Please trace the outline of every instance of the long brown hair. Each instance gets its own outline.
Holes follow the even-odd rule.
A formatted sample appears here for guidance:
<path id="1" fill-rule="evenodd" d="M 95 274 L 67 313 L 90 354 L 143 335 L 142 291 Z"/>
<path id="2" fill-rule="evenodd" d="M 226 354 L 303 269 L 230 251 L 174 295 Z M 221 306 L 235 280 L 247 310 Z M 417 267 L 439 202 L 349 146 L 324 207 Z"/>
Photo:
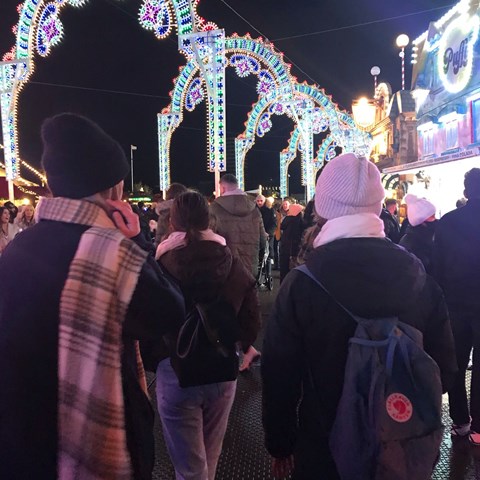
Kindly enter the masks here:
<path id="1" fill-rule="evenodd" d="M 176 198 L 173 203 L 170 214 L 170 220 L 172 225 L 176 231 L 182 231 L 186 232 L 186 237 L 189 242 L 200 240 L 200 231 L 208 229 L 209 223 L 209 207 L 206 198 L 200 193 L 193 191 L 187 191 Z"/>

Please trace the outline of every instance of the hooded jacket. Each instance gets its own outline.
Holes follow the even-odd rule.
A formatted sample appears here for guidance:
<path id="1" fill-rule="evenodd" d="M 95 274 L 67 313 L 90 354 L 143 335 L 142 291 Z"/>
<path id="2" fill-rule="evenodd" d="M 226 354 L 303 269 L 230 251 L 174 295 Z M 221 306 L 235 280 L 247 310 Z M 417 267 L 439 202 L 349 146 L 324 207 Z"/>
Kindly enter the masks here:
<path id="1" fill-rule="evenodd" d="M 212 219 L 212 229 L 225 238 L 228 246 L 231 250 L 233 255 L 238 257 L 245 267 L 256 276 L 258 268 L 259 248 L 265 243 L 267 236 L 263 225 L 263 221 L 260 213 L 254 201 L 242 192 L 237 194 L 224 195 L 216 199 L 210 206 L 210 211 Z"/>
<path id="2" fill-rule="evenodd" d="M 420 261 L 403 249 L 384 238 L 347 238 L 333 241 L 314 250 L 307 258 L 307 266 L 316 278 L 322 283 L 332 296 L 328 294 L 306 275 L 296 270 L 290 272 L 282 284 L 268 323 L 262 353 L 263 400 L 264 406 L 263 416 L 267 449 L 274 457 L 285 457 L 293 453 L 296 443 L 307 438 L 328 438 L 342 390 L 349 340 L 354 334 L 356 323 L 336 302 L 334 298 L 355 314 L 367 318 L 398 316 L 401 321 L 414 326 L 423 333 L 425 350 L 439 365 L 444 383 L 448 383 L 456 368 L 453 339 L 447 311 L 441 290 L 432 278 L 427 275 Z"/>

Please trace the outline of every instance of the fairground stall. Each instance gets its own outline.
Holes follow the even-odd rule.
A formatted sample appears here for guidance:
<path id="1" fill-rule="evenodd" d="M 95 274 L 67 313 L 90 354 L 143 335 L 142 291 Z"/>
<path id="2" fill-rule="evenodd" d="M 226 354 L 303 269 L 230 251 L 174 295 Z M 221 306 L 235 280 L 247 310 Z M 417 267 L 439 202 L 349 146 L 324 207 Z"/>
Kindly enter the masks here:
<path id="1" fill-rule="evenodd" d="M 437 21 L 430 23 L 428 29 L 413 42 L 412 64 L 414 64 L 412 82 L 412 89 L 416 104 L 418 140 L 418 160 L 383 169 L 383 174 L 399 174 L 409 192 L 427 198 L 437 206 L 437 212 L 441 215 L 455 208 L 457 201 L 463 197 L 463 184 L 464 174 L 473 167 L 480 167 L 480 44 L 479 39 L 480 13 L 479 8 L 480 0 L 462 0 Z"/>

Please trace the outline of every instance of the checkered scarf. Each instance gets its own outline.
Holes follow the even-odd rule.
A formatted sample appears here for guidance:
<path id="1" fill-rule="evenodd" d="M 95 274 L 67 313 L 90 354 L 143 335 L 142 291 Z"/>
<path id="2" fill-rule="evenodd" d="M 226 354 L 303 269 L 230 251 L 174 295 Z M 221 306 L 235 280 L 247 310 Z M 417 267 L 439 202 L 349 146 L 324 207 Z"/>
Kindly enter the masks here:
<path id="1" fill-rule="evenodd" d="M 41 199 L 36 211 L 37 220 L 52 220 L 91 226 L 82 236 L 61 295 L 58 354 L 58 478 L 64 480 L 129 480 L 133 477 L 130 457 L 127 447 L 121 371 L 122 337 L 122 325 L 142 267 L 147 254 L 117 230 L 103 209 L 87 201 L 62 198 Z M 146 394 L 146 382 L 137 344 L 137 360 L 140 383 Z"/>

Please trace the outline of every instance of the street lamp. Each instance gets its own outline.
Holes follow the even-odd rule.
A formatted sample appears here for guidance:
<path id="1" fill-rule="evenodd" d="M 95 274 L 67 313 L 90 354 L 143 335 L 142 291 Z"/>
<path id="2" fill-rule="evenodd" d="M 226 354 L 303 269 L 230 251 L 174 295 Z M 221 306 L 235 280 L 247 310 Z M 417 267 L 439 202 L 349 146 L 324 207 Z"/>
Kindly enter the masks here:
<path id="1" fill-rule="evenodd" d="M 405 48 L 409 43 L 409 38 L 406 34 L 402 34 L 397 37 L 396 42 L 397 48 L 398 46 L 401 50 L 400 54 L 399 55 L 402 61 L 402 90 L 405 90 Z"/>
<path id="2" fill-rule="evenodd" d="M 364 129 L 368 129 L 368 128 L 375 124 L 376 112 L 376 107 L 375 102 L 364 97 L 353 101 L 352 104 L 352 111 L 354 120 L 357 125 Z"/>
<path id="3" fill-rule="evenodd" d="M 376 95 L 377 83 L 377 78 L 381 71 L 379 67 L 377 66 L 373 66 L 375 67 L 372 67 L 370 72 L 371 74 L 374 78 L 374 99 Z"/>
<path id="4" fill-rule="evenodd" d="M 131 156 L 130 154 L 131 166 L 131 191 L 133 196 L 134 190 L 134 177 L 133 160 L 133 156 L 134 156 L 133 152 L 137 150 L 137 146 L 133 145 L 130 145 L 130 150 Z"/>

